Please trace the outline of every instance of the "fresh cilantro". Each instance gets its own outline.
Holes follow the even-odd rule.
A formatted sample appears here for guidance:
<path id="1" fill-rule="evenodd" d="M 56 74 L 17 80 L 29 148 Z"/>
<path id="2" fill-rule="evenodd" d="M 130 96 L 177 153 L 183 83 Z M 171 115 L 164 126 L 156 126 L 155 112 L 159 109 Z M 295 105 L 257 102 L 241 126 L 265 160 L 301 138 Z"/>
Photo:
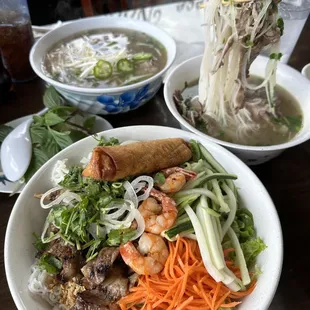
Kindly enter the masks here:
<path id="1" fill-rule="evenodd" d="M 129 228 L 127 229 L 112 230 L 108 235 L 107 244 L 110 246 L 119 246 L 120 244 L 124 244 L 131 240 L 135 235 L 137 230 Z"/>
<path id="2" fill-rule="evenodd" d="M 33 244 L 37 251 L 40 252 L 44 251 L 46 249 L 47 245 L 48 244 L 43 243 L 40 237 L 38 237 L 36 233 L 33 233 L 33 235 L 35 239 L 34 243 Z"/>
<path id="3" fill-rule="evenodd" d="M 98 146 L 110 146 L 119 145 L 120 143 L 118 139 L 113 137 L 106 141 L 102 136 L 99 138 L 98 139 L 95 135 L 94 137 L 98 142 Z"/>
<path id="4" fill-rule="evenodd" d="M 38 266 L 47 272 L 51 274 L 57 274 L 61 271 L 62 267 L 62 263 L 60 260 L 53 256 L 48 254 L 43 254 L 40 258 L 38 264 Z"/>

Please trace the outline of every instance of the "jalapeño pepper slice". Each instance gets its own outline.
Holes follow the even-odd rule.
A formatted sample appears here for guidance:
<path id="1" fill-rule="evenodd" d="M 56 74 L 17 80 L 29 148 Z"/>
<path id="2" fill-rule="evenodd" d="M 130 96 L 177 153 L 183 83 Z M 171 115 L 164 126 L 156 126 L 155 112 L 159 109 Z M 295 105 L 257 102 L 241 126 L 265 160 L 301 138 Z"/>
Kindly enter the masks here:
<path id="1" fill-rule="evenodd" d="M 117 63 L 117 69 L 119 72 L 128 73 L 133 72 L 135 68 L 133 62 L 127 59 L 120 59 Z"/>
<path id="2" fill-rule="evenodd" d="M 153 55 L 151 53 L 147 53 L 141 52 L 142 53 L 138 53 L 134 55 L 132 59 L 135 61 L 144 61 L 149 60 L 153 58 Z"/>
<path id="3" fill-rule="evenodd" d="M 112 75 L 112 71 L 113 71 L 111 64 L 108 62 L 103 60 L 99 60 L 94 68 L 94 75 L 97 79 L 102 80 L 104 80 L 108 78 Z"/>

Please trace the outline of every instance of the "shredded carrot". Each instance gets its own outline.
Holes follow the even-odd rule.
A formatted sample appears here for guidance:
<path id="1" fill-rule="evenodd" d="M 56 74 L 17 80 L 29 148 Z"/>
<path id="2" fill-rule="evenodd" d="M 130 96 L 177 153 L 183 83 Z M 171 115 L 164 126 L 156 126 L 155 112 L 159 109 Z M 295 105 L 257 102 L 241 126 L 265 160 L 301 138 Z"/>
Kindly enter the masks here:
<path id="1" fill-rule="evenodd" d="M 138 309 L 151 310 L 155 309 L 170 310 L 217 310 L 220 308 L 233 308 L 241 303 L 240 299 L 250 294 L 255 288 L 256 282 L 252 281 L 251 285 L 244 291 L 235 292 L 231 291 L 221 282 L 217 283 L 208 273 L 203 264 L 199 248 L 197 241 L 184 238 L 178 238 L 177 242 L 169 242 L 169 256 L 162 272 L 155 275 L 140 276 L 138 286 L 131 288 L 130 293 L 118 302 L 122 310 L 133 310 Z M 227 265 L 236 276 L 240 277 L 240 270 L 231 261 L 227 260 Z M 234 249 L 226 249 L 224 255 L 234 251 Z"/>

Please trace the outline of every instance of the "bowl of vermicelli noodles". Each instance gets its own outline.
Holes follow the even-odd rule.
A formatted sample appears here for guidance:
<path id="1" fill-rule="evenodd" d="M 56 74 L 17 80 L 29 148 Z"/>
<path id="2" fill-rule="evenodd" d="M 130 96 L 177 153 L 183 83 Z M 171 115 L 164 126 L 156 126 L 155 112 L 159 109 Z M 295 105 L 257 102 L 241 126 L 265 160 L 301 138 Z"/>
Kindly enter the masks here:
<path id="1" fill-rule="evenodd" d="M 230 152 L 191 133 L 172 128 L 152 126 L 137 126 L 114 129 L 85 139 L 74 144 L 54 157 L 43 166 L 28 183 L 16 202 L 8 224 L 5 242 L 5 262 L 6 274 L 11 293 L 18 309 L 113 309 L 238 309 L 267 309 L 275 293 L 281 272 L 283 249 L 281 228 L 276 210 L 265 188 L 249 168 Z"/>

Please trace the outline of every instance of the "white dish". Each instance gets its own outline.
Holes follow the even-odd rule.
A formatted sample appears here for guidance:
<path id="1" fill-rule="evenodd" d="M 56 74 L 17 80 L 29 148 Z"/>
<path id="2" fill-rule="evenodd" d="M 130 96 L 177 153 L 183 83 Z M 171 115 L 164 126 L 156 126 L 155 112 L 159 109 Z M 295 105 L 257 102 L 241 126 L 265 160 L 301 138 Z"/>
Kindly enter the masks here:
<path id="1" fill-rule="evenodd" d="M 179 122 L 182 128 L 204 137 L 208 140 L 224 146 L 240 158 L 247 164 L 251 165 L 255 165 L 263 163 L 279 155 L 286 149 L 302 143 L 310 139 L 310 82 L 298 71 L 282 63 L 278 63 L 277 76 L 277 84 L 281 86 L 292 94 L 299 103 L 303 112 L 303 126 L 299 133 L 290 141 L 277 145 L 257 147 L 258 146 L 248 146 L 230 143 L 209 136 L 198 130 L 187 122 L 178 112 L 173 100 L 173 94 L 175 90 L 184 88 L 184 82 L 189 82 L 199 78 L 202 55 L 190 59 L 184 62 L 174 69 L 167 78 L 164 87 L 164 95 L 165 101 L 170 111 Z M 268 58 L 260 56 L 254 61 L 250 69 L 250 73 L 257 76 L 264 76 Z"/>
<path id="2" fill-rule="evenodd" d="M 267 310 L 274 296 L 279 280 L 282 266 L 283 246 L 281 227 L 275 207 L 269 195 L 263 185 L 250 169 L 241 161 L 227 150 L 203 138 L 188 132 L 167 127 L 151 126 L 134 126 L 114 129 L 100 134 L 106 138 L 117 137 L 120 141 L 133 140 L 145 140 L 178 137 L 188 140 L 193 139 L 200 141 L 227 170 L 228 172 L 237 174 L 239 178 L 236 182 L 242 204 L 248 208 L 253 214 L 258 236 L 262 237 L 268 247 L 259 257 L 257 262 L 263 273 L 258 279 L 257 286 L 253 293 L 245 299 L 238 310 Z M 33 193 L 41 193 L 52 187 L 50 177 L 53 166 L 57 160 L 68 158 L 68 164 L 77 164 L 84 155 L 85 157 L 97 142 L 91 136 L 76 143 L 59 153 L 47 162 L 33 177 L 27 184 L 16 202 L 11 214 L 7 229 L 5 240 L 5 264 L 6 274 L 10 290 L 18 310 L 47 310 L 52 308 L 39 298 L 33 296 L 28 292 L 27 284 L 30 273 L 30 267 L 33 263 L 36 252 L 32 244 L 33 240 L 33 232 L 40 234 L 47 214 L 45 210 L 39 207 L 39 201 L 33 197 Z"/>
<path id="3" fill-rule="evenodd" d="M 30 62 L 32 67 L 36 74 L 46 82 L 52 85 L 73 105 L 84 111 L 95 114 L 113 114 L 127 112 L 139 107 L 151 99 L 157 92 L 161 85 L 165 73 L 172 64 L 175 58 L 176 52 L 176 45 L 173 39 L 167 33 L 153 25 L 146 22 L 124 18 L 109 16 L 98 16 L 96 17 L 84 18 L 64 24 L 49 32 L 36 42 L 30 53 Z M 51 47 L 62 40 L 79 33 L 95 29 L 103 29 L 106 28 L 125 28 L 143 32 L 157 39 L 166 48 L 167 54 L 167 62 L 165 66 L 162 70 L 151 77 L 145 80 L 131 85 L 111 88 L 86 88 L 65 84 L 49 78 L 42 70 L 42 61 Z"/>
<path id="4" fill-rule="evenodd" d="M 11 182 L 7 180 L 4 176 L 2 172 L 0 172 L 0 193 L 6 193 L 10 194 L 13 193 L 19 184 L 18 182 Z M 108 130 L 113 128 L 113 126 L 107 121 L 104 118 L 96 116 L 96 121 L 94 129 L 94 132 L 100 132 Z M 26 115 L 28 116 L 21 117 L 5 124 L 14 128 L 21 124 L 23 122 L 27 120 L 33 116 L 31 115 Z M 24 186 L 18 190 L 17 193 L 21 192 Z M 0 163 L 0 168 L 1 166 L 1 161 Z"/>

